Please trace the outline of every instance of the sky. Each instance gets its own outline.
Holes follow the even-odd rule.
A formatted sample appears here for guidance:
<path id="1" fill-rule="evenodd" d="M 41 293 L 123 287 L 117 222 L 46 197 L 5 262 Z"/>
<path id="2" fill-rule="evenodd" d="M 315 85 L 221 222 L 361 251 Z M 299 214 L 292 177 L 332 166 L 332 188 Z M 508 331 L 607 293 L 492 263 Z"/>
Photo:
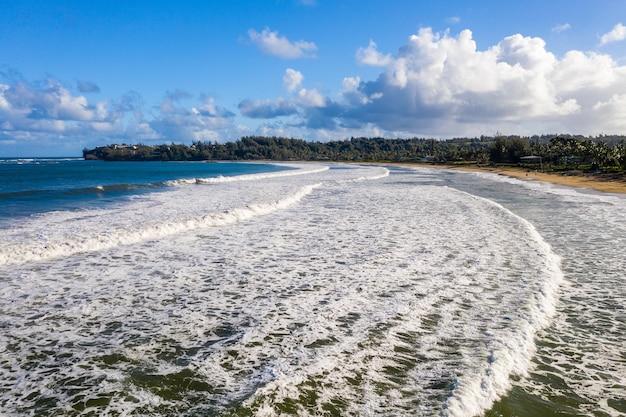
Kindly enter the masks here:
<path id="1" fill-rule="evenodd" d="M 185 143 L 196 141 L 229 142 L 250 135 L 294 137 L 314 141 L 342 140 L 350 137 L 435 138 L 549 134 L 626 134 L 626 0 L 464 0 L 431 1 L 413 0 L 206 0 L 202 1 L 122 0 L 61 1 L 57 0 L 3 0 L 0 4 L 0 157 L 57 156 L 80 156 L 83 149 L 115 143 L 140 144 Z"/>

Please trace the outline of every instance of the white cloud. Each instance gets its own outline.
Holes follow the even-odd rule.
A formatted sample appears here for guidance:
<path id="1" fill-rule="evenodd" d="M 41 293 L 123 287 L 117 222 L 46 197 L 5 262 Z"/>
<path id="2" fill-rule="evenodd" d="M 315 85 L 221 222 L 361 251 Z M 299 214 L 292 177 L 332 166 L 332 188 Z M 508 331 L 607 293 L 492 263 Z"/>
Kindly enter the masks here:
<path id="1" fill-rule="evenodd" d="M 609 55 L 571 50 L 560 59 L 548 50 L 544 39 L 514 34 L 483 50 L 478 50 L 471 31 L 464 30 L 454 37 L 449 32 L 435 33 L 428 27 L 409 37 L 396 54 L 380 55 L 374 42 L 358 50 L 357 58 L 361 64 L 384 66 L 375 80 L 364 80 L 359 77 L 344 77 L 338 101 L 333 100 L 314 89 L 300 88 L 299 79 L 290 84 L 292 77 L 285 74 L 284 85 L 293 94 L 293 98 L 264 101 L 252 101 L 240 104 L 241 113 L 260 114 L 269 119 L 290 113 L 292 126 L 299 126 L 301 136 L 318 138 L 373 132 L 402 136 L 423 135 L 442 137 L 489 134 L 498 130 L 518 134 L 534 134 L 552 132 L 566 132 L 579 134 L 626 133 L 626 118 L 622 111 L 626 95 L 626 66 L 619 66 Z M 284 129 L 285 125 L 272 125 Z"/>
<path id="2" fill-rule="evenodd" d="M 553 27 L 551 30 L 556 33 L 560 33 L 567 30 L 571 28 L 571 25 L 568 23 L 564 23 L 566 24 L 559 24 Z"/>
<path id="3" fill-rule="evenodd" d="M 596 103 L 592 108 L 593 112 L 589 118 L 601 119 L 605 121 L 604 126 L 605 131 L 612 132 L 624 132 L 624 108 L 626 108 L 626 94 L 616 94 L 611 96 L 608 100 Z"/>
<path id="4" fill-rule="evenodd" d="M 298 93 L 298 103 L 305 107 L 326 107 L 326 100 L 324 96 L 315 89 L 307 90 L 309 89 L 302 88 Z"/>
<path id="5" fill-rule="evenodd" d="M 0 84 L 0 121 L 3 130 L 13 132 L 18 136 L 25 132 L 31 131 L 60 133 L 64 132 L 68 134 L 86 132 L 92 130 L 101 131 L 107 124 L 111 130 L 117 122 L 118 114 L 109 109 L 110 105 L 107 101 L 101 101 L 91 105 L 86 97 L 81 95 L 74 95 L 60 83 L 52 79 L 48 79 L 36 86 L 21 81 L 12 85 Z"/>
<path id="6" fill-rule="evenodd" d="M 601 46 L 605 45 L 609 43 L 620 41 L 626 39 L 626 27 L 619 22 L 611 31 L 601 36 L 600 41 Z"/>
<path id="7" fill-rule="evenodd" d="M 346 77 L 343 81 L 343 91 L 341 92 L 342 96 L 350 102 L 356 103 L 367 104 L 377 99 L 381 98 L 383 94 L 378 92 L 372 93 L 369 97 L 359 90 L 361 83 L 360 77 Z"/>
<path id="8" fill-rule="evenodd" d="M 378 87 L 385 96 L 411 103 L 411 109 L 461 118 L 471 117 L 493 117 L 517 120 L 538 115 L 559 114 L 572 110 L 571 104 L 561 101 L 553 94 L 553 87 L 546 75 L 555 65 L 555 57 L 544 49 L 545 44 L 541 39 L 524 37 L 517 35 L 507 37 L 497 45 L 485 51 L 478 51 L 470 30 L 464 30 L 455 38 L 434 34 L 428 29 L 422 29 L 419 34 L 411 37 L 408 44 L 402 48 L 387 73 L 381 78 Z"/>
<path id="9" fill-rule="evenodd" d="M 287 116 L 300 115 L 304 115 L 311 111 L 311 109 L 325 107 L 329 100 L 322 94 L 315 89 L 301 88 L 304 76 L 301 72 L 288 68 L 283 77 L 283 88 L 292 95 L 288 98 L 282 98 L 262 100 L 244 100 L 239 103 L 238 107 L 242 115 L 250 118 L 269 119 Z"/>
<path id="10" fill-rule="evenodd" d="M 327 99 L 315 89 L 310 89 L 302 88 L 291 98 L 281 98 L 265 100 L 244 100 L 237 106 L 244 117 L 270 119 L 285 116 L 290 116 L 299 114 L 303 114 L 313 108 L 321 108 L 327 106 Z"/>
<path id="11" fill-rule="evenodd" d="M 545 73 L 551 70 L 556 63 L 556 57 L 545 49 L 545 42 L 540 38 L 523 37 L 520 33 L 508 37 L 501 41 L 495 48 L 498 53 L 498 61 L 507 63 L 512 66 L 519 65 L 525 70 L 535 72 Z"/>
<path id="12" fill-rule="evenodd" d="M 275 100 L 245 100 L 240 103 L 238 107 L 242 115 L 251 118 L 272 118 L 284 116 L 288 116 L 298 113 L 297 105 L 290 100 L 280 98 Z"/>
<path id="13" fill-rule="evenodd" d="M 5 96 L 7 91 L 10 90 L 10 85 L 0 84 L 0 111 L 5 112 L 7 112 L 11 110 L 12 105 L 9 101 Z"/>
<path id="14" fill-rule="evenodd" d="M 357 63 L 361 65 L 380 66 L 384 66 L 388 65 L 391 61 L 391 54 L 384 55 L 377 51 L 377 46 L 374 41 L 370 40 L 368 47 L 364 48 L 362 47 L 358 49 L 356 55 Z"/>
<path id="15" fill-rule="evenodd" d="M 265 28 L 260 34 L 253 29 L 249 29 L 248 33 L 250 40 L 265 54 L 287 59 L 304 58 L 311 58 L 315 57 L 315 51 L 317 51 L 317 47 L 315 43 L 302 40 L 294 42 L 289 41 L 286 37 L 282 37 L 278 36 L 278 32 Z"/>
<path id="16" fill-rule="evenodd" d="M 461 18 L 457 16 L 452 16 L 454 17 L 447 18 L 446 21 L 447 23 L 455 25 L 460 23 L 461 22 Z"/>
<path id="17" fill-rule="evenodd" d="M 569 133 L 581 134 L 626 133 L 626 67 L 607 54 L 571 50 L 560 57 L 551 53 L 543 39 L 514 34 L 489 47 L 479 50 L 469 29 L 452 36 L 448 31 L 439 34 L 426 27 L 411 37 L 392 54 L 381 54 L 374 42 L 356 52 L 358 63 L 379 66 L 379 75 L 371 79 L 343 74 L 341 90 L 329 97 L 317 89 L 304 85 L 304 74 L 288 67 L 282 76 L 285 97 L 242 100 L 238 107 L 241 115 L 252 120 L 265 119 L 257 132 L 284 132 L 280 135 L 322 140 L 356 135 L 393 136 L 472 136 L 502 131 L 514 134 Z M 89 100 L 87 92 L 96 90 L 97 84 L 89 82 L 70 88 L 53 79 L 28 82 L 18 75 L 0 83 L 0 140 L 4 145 L 36 140 L 63 143 L 79 143 L 78 148 L 116 142 L 188 142 L 192 140 L 232 140 L 255 128 L 235 125 L 235 114 L 219 105 L 213 97 L 195 97 L 184 91 L 169 92 L 157 106 L 146 107 L 138 93 L 129 92 L 119 99 Z M 616 30 L 606 41 L 620 38 Z"/>
<path id="18" fill-rule="evenodd" d="M 302 73 L 294 69 L 288 68 L 285 72 L 283 79 L 283 88 L 289 92 L 293 92 L 297 90 L 301 85 L 304 78 Z"/>
<path id="19" fill-rule="evenodd" d="M 48 146 L 51 152 L 62 152 L 58 149 L 73 149 L 75 153 L 83 147 L 115 142 L 160 141 L 223 140 L 239 130 L 233 124 L 234 114 L 218 106 L 212 97 L 201 97 L 200 103 L 184 106 L 183 101 L 192 99 L 191 94 L 181 91 L 169 92 L 148 121 L 143 117 L 142 104 L 141 96 L 131 91 L 118 100 L 106 100 L 90 103 L 85 96 L 73 94 L 57 80 L 49 79 L 32 83 L 22 81 L 6 84 L 0 83 L 0 137 L 4 146 L 28 142 Z"/>
<path id="20" fill-rule="evenodd" d="M 454 38 L 447 33 L 434 33 L 427 28 L 412 36 L 402 48 L 385 62 L 385 69 L 375 81 L 363 81 L 356 77 L 343 79 L 343 102 L 327 104 L 327 109 L 337 109 L 336 113 L 328 113 L 327 117 L 340 120 L 340 125 L 361 126 L 374 125 L 386 131 L 398 131 L 437 135 L 475 135 L 499 130 L 530 134 L 559 131 L 587 134 L 610 131 L 620 133 L 626 132 L 626 117 L 617 110 L 626 95 L 626 67 L 619 67 L 609 55 L 571 51 L 560 59 L 546 49 L 543 39 L 516 35 L 510 36 L 486 50 L 478 50 L 469 30 L 464 30 Z M 607 119 L 601 118 L 599 109 L 604 109 Z"/>
<path id="21" fill-rule="evenodd" d="M 351 93 L 357 91 L 358 88 L 361 83 L 361 78 L 357 76 L 358 77 L 348 77 L 344 78 L 342 83 L 343 89 L 343 93 Z"/>
<path id="22" fill-rule="evenodd" d="M 181 100 L 193 98 L 189 93 L 182 91 L 177 91 L 167 94 L 160 107 L 160 112 L 149 124 L 150 129 L 154 132 L 158 139 L 164 140 L 187 141 L 207 141 L 220 140 L 225 133 L 234 129 L 233 120 L 234 114 L 227 110 L 216 105 L 214 97 L 203 97 L 200 106 L 184 107 L 180 105 Z"/>
<path id="23" fill-rule="evenodd" d="M 609 88 L 612 84 L 619 81 L 619 73 L 617 65 L 610 56 L 593 53 L 585 53 L 578 51 L 569 51 L 565 55 L 556 65 L 551 76 L 556 89 L 562 94 L 580 93 L 584 91 L 586 95 L 593 94 L 594 91 L 602 95 L 605 89 Z"/>

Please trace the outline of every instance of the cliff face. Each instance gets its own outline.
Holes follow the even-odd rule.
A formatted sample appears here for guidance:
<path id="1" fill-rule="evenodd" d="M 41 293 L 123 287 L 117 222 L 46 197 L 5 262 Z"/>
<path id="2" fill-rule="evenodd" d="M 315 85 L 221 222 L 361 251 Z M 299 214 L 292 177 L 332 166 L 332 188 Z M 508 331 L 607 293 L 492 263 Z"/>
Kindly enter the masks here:
<path id="1" fill-rule="evenodd" d="M 85 150 L 87 149 L 83 150 L 83 158 L 86 160 L 96 160 L 101 159 L 95 154 L 94 150 Z"/>

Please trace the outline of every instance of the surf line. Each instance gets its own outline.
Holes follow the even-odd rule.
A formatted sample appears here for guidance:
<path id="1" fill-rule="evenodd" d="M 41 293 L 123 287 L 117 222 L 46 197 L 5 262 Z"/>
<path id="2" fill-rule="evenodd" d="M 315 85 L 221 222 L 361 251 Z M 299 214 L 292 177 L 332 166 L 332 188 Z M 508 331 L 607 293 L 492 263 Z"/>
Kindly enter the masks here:
<path id="1" fill-rule="evenodd" d="M 73 255 L 85 252 L 93 252 L 110 249 L 115 247 L 129 245 L 152 239 L 157 239 L 192 230 L 229 225 L 284 209 L 296 204 L 323 184 L 321 182 L 300 187 L 295 193 L 275 201 L 248 205 L 244 207 L 233 208 L 220 213 L 210 213 L 163 224 L 154 225 L 134 230 L 119 228 L 109 234 L 89 237 L 80 241 L 46 242 L 38 246 L 34 246 L 26 244 L 3 249 L 0 253 L 0 266 L 22 264 Z"/>
<path id="2" fill-rule="evenodd" d="M 531 361 L 536 351 L 535 337 L 538 331 L 549 326 L 556 310 L 558 289 L 564 278 L 560 258 L 531 223 L 495 201 L 468 193 L 451 187 L 446 187 L 485 203 L 494 210 L 512 218 L 520 224 L 525 234 L 536 243 L 538 252 L 543 260 L 543 264 L 541 270 L 545 278 L 535 286 L 536 289 L 528 300 L 528 315 L 518 320 L 515 334 L 501 334 L 490 342 L 488 359 L 479 372 L 459 379 L 456 383 L 451 394 L 443 405 L 443 415 L 453 417 L 478 415 L 492 407 L 494 403 L 512 387 L 511 375 L 525 375 L 531 367 Z"/>

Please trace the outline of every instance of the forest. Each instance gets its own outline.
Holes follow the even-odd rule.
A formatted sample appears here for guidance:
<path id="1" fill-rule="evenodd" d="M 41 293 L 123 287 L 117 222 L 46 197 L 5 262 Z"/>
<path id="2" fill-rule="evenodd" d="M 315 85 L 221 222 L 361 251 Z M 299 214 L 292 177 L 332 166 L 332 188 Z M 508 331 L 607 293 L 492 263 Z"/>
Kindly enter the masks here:
<path id="1" fill-rule="evenodd" d="M 404 139 L 366 138 L 361 137 L 327 142 L 316 142 L 299 139 L 277 137 L 245 136 L 236 141 L 224 143 L 198 141 L 191 144 L 134 145 L 116 144 L 83 150 L 83 158 L 88 159 L 98 159 L 108 161 L 245 161 L 263 160 L 278 161 L 391 162 L 449 164 L 504 165 L 553 170 L 577 170 L 622 173 L 626 172 L 626 136 L 606 136 L 590 137 L 567 135 L 547 135 L 526 137 L 497 135 L 472 138 L 455 138 L 444 140 L 420 138 Z"/>

